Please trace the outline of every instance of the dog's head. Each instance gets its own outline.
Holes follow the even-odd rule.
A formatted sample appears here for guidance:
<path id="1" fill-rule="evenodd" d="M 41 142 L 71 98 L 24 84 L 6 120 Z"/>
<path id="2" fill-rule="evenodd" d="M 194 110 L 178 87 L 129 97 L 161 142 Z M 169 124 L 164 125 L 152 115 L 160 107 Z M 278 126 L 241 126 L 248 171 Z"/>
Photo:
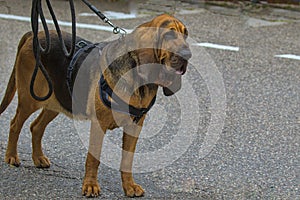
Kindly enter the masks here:
<path id="1" fill-rule="evenodd" d="M 137 69 L 139 76 L 148 81 L 163 87 L 163 91 L 166 96 L 172 95 L 181 88 L 181 76 L 184 75 L 187 69 L 188 59 L 190 59 L 192 55 L 188 44 L 186 40 L 188 35 L 188 31 L 184 24 L 177 19 L 169 15 L 164 14 L 157 17 L 150 21 L 139 26 L 133 33 L 133 39 L 136 43 L 136 47 L 139 55 L 139 65 L 142 66 Z"/>

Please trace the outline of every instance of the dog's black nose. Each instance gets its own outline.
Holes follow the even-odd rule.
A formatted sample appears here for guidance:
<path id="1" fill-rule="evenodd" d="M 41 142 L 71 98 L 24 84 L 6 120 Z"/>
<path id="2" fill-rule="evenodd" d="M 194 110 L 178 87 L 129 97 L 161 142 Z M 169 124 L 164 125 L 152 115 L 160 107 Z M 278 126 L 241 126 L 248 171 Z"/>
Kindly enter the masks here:
<path id="1" fill-rule="evenodd" d="M 192 54 L 189 48 L 187 47 L 183 48 L 179 51 L 179 53 L 178 54 L 183 58 L 186 60 L 190 59 L 192 56 Z"/>

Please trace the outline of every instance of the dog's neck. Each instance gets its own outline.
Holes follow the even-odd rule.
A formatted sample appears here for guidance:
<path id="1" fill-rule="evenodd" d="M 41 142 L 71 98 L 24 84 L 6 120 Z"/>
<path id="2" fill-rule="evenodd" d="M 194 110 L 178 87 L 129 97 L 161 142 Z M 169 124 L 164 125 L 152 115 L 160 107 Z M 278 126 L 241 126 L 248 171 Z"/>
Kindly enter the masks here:
<path id="1" fill-rule="evenodd" d="M 134 83 L 135 79 L 129 76 L 124 76 L 119 79 L 114 79 L 112 80 L 107 77 L 113 77 L 106 71 L 103 75 L 106 80 L 107 80 L 107 84 L 112 88 L 114 93 L 124 101 L 133 106 L 137 108 L 146 108 L 157 93 L 158 86 L 154 84 L 150 84 L 142 85 L 140 86 L 139 82 Z"/>
<path id="2" fill-rule="evenodd" d="M 148 106 L 155 95 L 156 95 L 158 87 L 157 85 L 152 83 L 150 84 L 145 84 L 143 80 L 137 73 L 137 67 L 147 61 L 146 60 L 141 62 L 138 58 L 142 57 L 145 58 L 146 56 L 137 55 L 136 51 L 129 52 L 125 51 L 124 55 L 119 52 L 116 52 L 120 55 L 108 64 L 111 58 L 106 58 L 106 66 L 108 66 L 103 73 L 104 78 L 109 86 L 113 89 L 114 93 L 118 96 L 124 101 L 129 103 L 129 104 L 138 108 L 144 108 Z M 117 50 L 122 50 L 122 46 L 118 45 L 119 49 Z"/>

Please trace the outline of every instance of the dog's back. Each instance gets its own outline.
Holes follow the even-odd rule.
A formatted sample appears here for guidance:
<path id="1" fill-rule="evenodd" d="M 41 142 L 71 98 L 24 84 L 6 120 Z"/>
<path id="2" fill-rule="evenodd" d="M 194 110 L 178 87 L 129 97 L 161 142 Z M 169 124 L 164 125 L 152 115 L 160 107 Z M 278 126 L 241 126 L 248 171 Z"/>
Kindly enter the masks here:
<path id="1" fill-rule="evenodd" d="M 44 66 L 48 74 L 53 85 L 53 90 L 54 92 L 48 100 L 39 102 L 33 99 L 30 93 L 30 83 L 35 65 L 35 60 L 33 52 L 33 32 L 26 32 L 20 41 L 14 67 L 10 77 L 4 97 L 0 106 L 0 115 L 6 109 L 14 97 L 16 90 L 18 90 L 19 97 L 19 101 L 26 102 L 33 104 L 40 108 L 46 106 L 59 112 L 62 112 L 70 116 L 72 115 L 72 100 L 66 80 L 69 65 L 72 59 L 65 56 L 58 37 L 56 31 L 50 31 L 50 48 L 48 53 L 41 52 L 41 62 Z M 39 71 L 34 83 L 34 91 L 37 96 L 43 96 L 47 93 L 49 88 L 45 79 L 41 72 Z M 74 78 L 80 66 L 87 54 L 83 54 L 79 58 L 73 67 L 74 67 L 73 72 L 72 84 L 74 84 Z M 71 34 L 64 32 L 62 34 L 67 51 L 71 48 L 72 38 Z M 44 32 L 39 32 L 39 41 L 42 47 L 46 47 L 47 43 Z M 92 43 L 79 37 L 77 37 L 75 42 L 83 41 L 90 45 Z M 81 47 L 76 47 L 76 51 Z"/>

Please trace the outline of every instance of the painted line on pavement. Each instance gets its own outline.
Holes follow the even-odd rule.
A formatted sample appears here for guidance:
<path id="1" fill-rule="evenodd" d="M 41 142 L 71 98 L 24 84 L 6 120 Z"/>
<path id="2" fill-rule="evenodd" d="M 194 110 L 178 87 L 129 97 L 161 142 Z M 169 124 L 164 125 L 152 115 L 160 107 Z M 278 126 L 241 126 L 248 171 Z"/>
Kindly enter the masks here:
<path id="1" fill-rule="evenodd" d="M 199 46 L 203 47 L 214 48 L 223 50 L 238 51 L 239 51 L 239 47 L 229 46 L 216 44 L 210 43 L 196 43 L 191 45 L 195 46 Z"/>
<path id="2" fill-rule="evenodd" d="M 222 45 L 210 43 L 194 43 L 193 46 L 198 46 L 212 48 L 224 50 L 237 51 L 239 51 L 239 47 Z M 77 23 L 76 22 L 76 27 L 79 28 L 97 30 L 105 31 L 110 32 L 112 31 L 112 27 L 93 24 Z M 26 22 L 31 22 L 31 18 L 29 17 L 20 16 L 7 14 L 0 14 L 0 19 L 5 19 L 21 21 Z M 299 55 L 287 54 L 283 54 L 281 55 L 276 55 L 273 57 L 286 58 L 291 59 L 300 60 L 300 56 Z M 63 21 L 62 21 L 58 20 L 59 25 L 69 27 L 73 26 L 71 22 Z M 53 21 L 48 19 L 46 19 L 46 23 L 54 25 Z M 129 33 L 133 31 L 130 29 L 124 29 Z"/>
<path id="3" fill-rule="evenodd" d="M 127 14 L 122 12 L 108 11 L 104 11 L 103 14 L 108 17 L 106 18 L 113 19 L 133 19 L 137 18 L 137 15 L 134 13 Z M 79 13 L 78 16 L 90 17 L 90 16 L 94 17 L 98 17 L 95 13 L 91 13 L 83 12 L 84 13 Z"/>
<path id="4" fill-rule="evenodd" d="M 300 60 L 300 56 L 299 55 L 287 54 L 284 54 L 280 55 L 275 55 L 275 57 L 284 58 L 292 59 L 299 60 Z"/>
<path id="5" fill-rule="evenodd" d="M 93 24 L 77 23 L 76 22 L 76 27 L 79 28 L 89 29 L 106 31 L 111 32 L 113 28 L 109 26 L 105 26 Z M 0 18 L 5 19 L 16 20 L 26 22 L 31 22 L 31 18 L 29 17 L 20 16 L 5 14 L 0 14 Z M 58 20 L 59 25 L 68 27 L 72 27 L 72 23 L 71 22 L 63 21 Z M 54 25 L 53 21 L 48 19 L 46 19 L 46 21 L 49 25 L 50 24 Z M 127 33 L 129 33 L 133 31 L 129 29 L 125 29 Z M 40 19 L 39 21 L 41 22 Z"/>

